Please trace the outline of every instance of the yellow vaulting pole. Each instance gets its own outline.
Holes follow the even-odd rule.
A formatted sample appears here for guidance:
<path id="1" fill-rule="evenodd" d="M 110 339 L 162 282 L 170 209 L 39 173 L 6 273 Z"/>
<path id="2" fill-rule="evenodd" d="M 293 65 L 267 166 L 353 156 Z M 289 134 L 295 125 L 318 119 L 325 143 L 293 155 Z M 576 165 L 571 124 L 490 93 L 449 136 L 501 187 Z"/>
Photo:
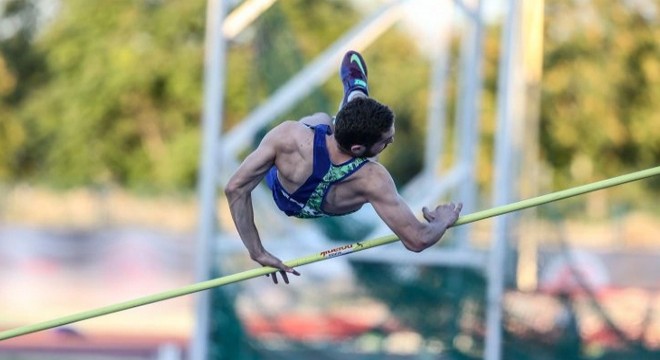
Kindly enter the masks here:
<path id="1" fill-rule="evenodd" d="M 24 326 L 0 332 L 0 341 L 44 330 L 125 310 L 217 287 L 269 274 L 278 271 L 278 269 L 267 267 L 261 267 L 226 276 L 139 298 L 43 322 Z M 648 169 L 560 191 L 466 215 L 460 217 L 453 226 L 458 226 L 520 210 L 553 202 L 595 191 L 655 176 L 660 175 L 660 166 Z M 295 267 L 326 260 L 339 256 L 399 241 L 395 235 L 389 235 L 369 240 L 344 245 L 308 256 L 284 262 L 287 266 Z"/>

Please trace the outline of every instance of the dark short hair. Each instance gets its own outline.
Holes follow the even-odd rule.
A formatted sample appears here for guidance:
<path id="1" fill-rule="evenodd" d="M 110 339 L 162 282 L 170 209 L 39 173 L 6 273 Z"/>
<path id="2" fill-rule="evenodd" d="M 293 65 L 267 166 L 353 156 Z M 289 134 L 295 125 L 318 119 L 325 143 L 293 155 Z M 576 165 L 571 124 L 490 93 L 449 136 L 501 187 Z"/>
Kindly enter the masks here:
<path id="1" fill-rule="evenodd" d="M 394 122 L 394 112 L 388 107 L 371 98 L 364 97 L 360 97 L 352 100 L 342 107 L 336 116 L 335 121 L 334 135 L 337 142 L 343 149 L 348 150 L 354 145 L 363 145 L 368 148 L 372 146 L 377 142 L 381 140 L 383 133 L 387 132 L 392 126 Z"/>

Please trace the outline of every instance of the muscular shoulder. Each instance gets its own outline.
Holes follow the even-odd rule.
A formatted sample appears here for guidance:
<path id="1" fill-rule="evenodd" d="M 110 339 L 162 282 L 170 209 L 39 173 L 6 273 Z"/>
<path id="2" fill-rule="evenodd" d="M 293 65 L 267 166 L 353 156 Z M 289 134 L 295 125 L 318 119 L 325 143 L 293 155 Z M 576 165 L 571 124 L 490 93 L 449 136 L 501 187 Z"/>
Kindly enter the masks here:
<path id="1" fill-rule="evenodd" d="M 260 147 L 270 147 L 278 154 L 282 155 L 297 152 L 307 152 L 307 149 L 312 146 L 314 139 L 314 132 L 308 127 L 303 124 L 296 121 L 284 121 L 268 132 L 262 141 Z"/>
<path id="2" fill-rule="evenodd" d="M 285 146 L 294 145 L 313 135 L 313 132 L 305 125 L 296 121 L 284 121 L 268 132 L 263 141 L 271 145 L 279 147 Z"/>
<path id="3" fill-rule="evenodd" d="M 306 129 L 304 125 L 296 121 L 288 120 L 279 124 L 269 131 L 268 135 L 273 136 L 277 136 L 285 134 L 294 132 L 298 132 L 299 130 Z"/>
<path id="4" fill-rule="evenodd" d="M 332 118 L 328 114 L 319 112 L 302 118 L 298 121 L 288 120 L 281 123 L 271 130 L 271 134 L 284 134 L 295 135 L 297 134 L 305 136 L 313 133 L 309 128 L 318 125 L 332 125 Z"/>
<path id="5" fill-rule="evenodd" d="M 396 187 L 389 171 L 380 163 L 374 161 L 370 161 L 356 172 L 357 182 L 359 183 L 359 187 L 364 190 L 364 195 L 369 196 L 376 196 L 380 194 L 389 193 L 393 191 L 396 192 Z"/>

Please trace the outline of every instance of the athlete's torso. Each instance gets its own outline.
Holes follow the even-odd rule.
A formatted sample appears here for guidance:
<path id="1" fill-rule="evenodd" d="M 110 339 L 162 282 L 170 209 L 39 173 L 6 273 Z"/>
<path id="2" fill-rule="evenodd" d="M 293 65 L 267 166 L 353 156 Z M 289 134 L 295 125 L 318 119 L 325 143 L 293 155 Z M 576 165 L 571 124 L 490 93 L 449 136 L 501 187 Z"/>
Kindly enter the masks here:
<path id="1" fill-rule="evenodd" d="M 364 203 L 357 194 L 356 190 L 352 183 L 355 173 L 370 160 L 364 158 L 351 158 L 344 162 L 337 164 L 333 164 L 327 147 L 327 137 L 330 133 L 330 126 L 322 124 L 310 128 L 313 132 L 312 158 L 313 168 L 310 175 L 300 184 L 291 183 L 291 181 L 281 181 L 280 177 L 288 179 L 287 174 L 278 174 L 279 171 L 287 171 L 287 169 L 278 169 L 273 165 L 266 177 L 266 181 L 273 193 L 273 197 L 278 207 L 288 215 L 303 218 L 343 215 L 358 210 Z M 292 173 L 301 169 L 288 169 Z M 304 162 L 299 166 L 310 166 Z"/>

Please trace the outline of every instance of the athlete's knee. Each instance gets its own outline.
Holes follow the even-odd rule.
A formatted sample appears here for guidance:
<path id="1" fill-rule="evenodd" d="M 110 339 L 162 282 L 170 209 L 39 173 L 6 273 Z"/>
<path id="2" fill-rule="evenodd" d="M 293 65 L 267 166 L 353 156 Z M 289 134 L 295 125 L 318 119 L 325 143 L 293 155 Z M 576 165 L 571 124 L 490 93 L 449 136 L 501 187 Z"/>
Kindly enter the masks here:
<path id="1" fill-rule="evenodd" d="M 368 98 L 368 95 L 363 92 L 364 91 L 357 90 L 352 92 L 351 92 L 348 97 L 347 102 L 349 102 L 357 98 Z"/>
<path id="2" fill-rule="evenodd" d="M 304 117 L 301 119 L 299 121 L 305 124 L 312 126 L 320 124 L 330 124 L 332 120 L 332 118 L 327 113 L 321 112 L 316 112 L 318 113 Z"/>
<path id="3" fill-rule="evenodd" d="M 331 120 L 331 116 L 328 114 L 324 112 L 318 112 L 314 114 L 311 116 L 316 117 L 320 120 L 326 121 Z"/>

